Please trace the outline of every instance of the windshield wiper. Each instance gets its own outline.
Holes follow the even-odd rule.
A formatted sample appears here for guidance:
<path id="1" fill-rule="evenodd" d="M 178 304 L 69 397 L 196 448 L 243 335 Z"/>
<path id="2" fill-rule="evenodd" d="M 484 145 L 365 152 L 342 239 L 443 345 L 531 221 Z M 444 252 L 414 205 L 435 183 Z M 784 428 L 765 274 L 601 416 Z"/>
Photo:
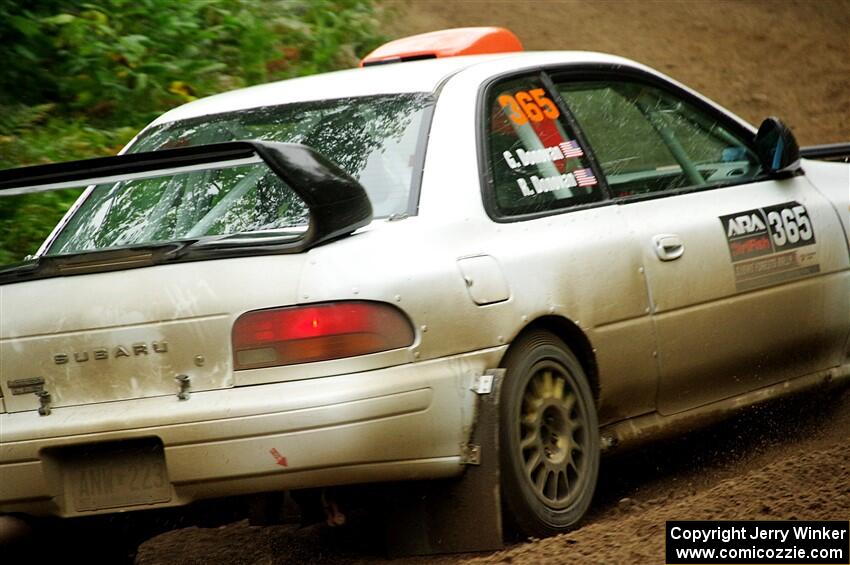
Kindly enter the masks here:
<path id="1" fill-rule="evenodd" d="M 43 278 L 130 269 L 154 265 L 175 260 L 183 256 L 188 248 L 199 240 L 190 239 L 163 243 L 156 243 L 123 248 L 89 251 L 63 255 L 45 255 L 32 258 L 16 264 L 0 268 L 0 284 L 10 283 Z"/>
<path id="2" fill-rule="evenodd" d="M 0 268 L 0 284 L 5 284 L 45 278 L 114 271 L 144 267 L 175 261 L 190 261 L 256 255 L 278 254 L 287 249 L 293 241 L 303 238 L 308 227 L 252 233 L 241 233 L 201 237 L 102 250 L 95 250 L 63 255 L 44 255 Z"/>

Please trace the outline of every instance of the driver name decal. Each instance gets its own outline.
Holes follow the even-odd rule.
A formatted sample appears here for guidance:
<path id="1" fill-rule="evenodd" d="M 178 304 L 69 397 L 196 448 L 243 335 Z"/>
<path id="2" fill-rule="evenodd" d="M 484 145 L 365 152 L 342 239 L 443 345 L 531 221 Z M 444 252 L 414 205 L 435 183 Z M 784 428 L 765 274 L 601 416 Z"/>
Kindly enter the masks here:
<path id="1" fill-rule="evenodd" d="M 540 149 L 526 150 L 519 148 L 515 149 L 516 159 L 510 150 L 503 151 L 503 156 L 506 162 L 511 169 L 517 169 L 543 163 L 556 162 L 571 158 L 581 157 L 585 154 L 576 140 L 568 140 L 555 146 L 545 147 Z"/>
<path id="2" fill-rule="evenodd" d="M 819 272 L 815 250 L 805 252 L 797 249 L 816 243 L 813 225 L 804 206 L 794 200 L 779 205 L 744 211 L 719 217 L 726 237 L 733 266 L 737 290 L 747 290 Z"/>
<path id="3" fill-rule="evenodd" d="M 590 187 L 596 185 L 597 181 L 591 169 L 585 168 L 554 176 L 541 178 L 535 175 L 530 175 L 531 187 L 527 179 L 523 178 L 515 179 L 523 195 L 524 196 L 534 196 L 543 193 L 568 189 L 574 187 Z"/>

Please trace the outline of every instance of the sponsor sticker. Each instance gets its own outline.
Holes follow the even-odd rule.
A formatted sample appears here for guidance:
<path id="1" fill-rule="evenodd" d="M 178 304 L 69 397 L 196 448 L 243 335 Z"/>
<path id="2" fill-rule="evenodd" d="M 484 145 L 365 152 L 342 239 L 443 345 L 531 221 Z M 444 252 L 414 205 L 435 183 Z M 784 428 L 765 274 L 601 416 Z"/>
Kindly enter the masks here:
<path id="1" fill-rule="evenodd" d="M 726 237 L 733 266 L 737 290 L 747 290 L 819 272 L 819 265 L 814 251 L 805 252 L 796 250 L 816 243 L 814 228 L 805 207 L 794 200 L 782 204 L 725 215 L 719 218 Z"/>

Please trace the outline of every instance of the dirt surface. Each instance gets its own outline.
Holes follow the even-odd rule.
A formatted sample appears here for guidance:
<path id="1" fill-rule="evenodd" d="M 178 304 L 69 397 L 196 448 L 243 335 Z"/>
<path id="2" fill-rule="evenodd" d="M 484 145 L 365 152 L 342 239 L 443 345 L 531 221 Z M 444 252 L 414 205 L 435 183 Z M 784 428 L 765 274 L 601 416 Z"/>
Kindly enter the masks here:
<path id="1" fill-rule="evenodd" d="M 700 1 L 588 1 L 399 0 L 387 2 L 393 16 L 386 33 L 394 37 L 453 27 L 488 25 L 505 26 L 518 35 L 527 51 L 561 49 L 598 51 L 625 56 L 655 68 L 712 99 L 757 126 L 768 114 L 778 116 L 791 126 L 802 145 L 850 141 L 850 0 Z"/>
<path id="2" fill-rule="evenodd" d="M 769 414 L 745 417 L 667 448 L 682 449 L 692 461 L 684 462 L 681 454 L 672 458 L 678 461 L 666 469 L 662 462 L 657 478 L 633 484 L 633 493 L 588 521 L 585 526 L 569 534 L 519 545 L 470 563 L 560 563 L 568 561 L 572 564 L 627 563 L 641 564 L 664 563 L 665 520 L 850 520 L 850 393 L 831 406 L 827 413 L 812 418 L 812 411 L 818 410 L 819 403 L 786 403 Z M 630 480 L 618 474 L 632 470 L 651 469 L 653 464 L 623 459 L 619 468 L 609 465 L 608 471 L 620 480 Z M 670 461 L 670 454 L 656 452 L 657 461 Z"/>

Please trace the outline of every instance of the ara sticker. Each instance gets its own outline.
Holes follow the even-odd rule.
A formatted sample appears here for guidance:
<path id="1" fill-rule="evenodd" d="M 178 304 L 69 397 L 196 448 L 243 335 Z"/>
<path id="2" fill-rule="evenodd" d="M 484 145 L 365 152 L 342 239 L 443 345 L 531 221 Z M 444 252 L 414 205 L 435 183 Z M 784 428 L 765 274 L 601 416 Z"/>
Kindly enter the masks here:
<path id="1" fill-rule="evenodd" d="M 738 289 L 742 290 L 779 282 L 820 271 L 814 252 L 802 253 L 795 250 L 798 248 L 816 243 L 813 226 L 805 207 L 794 200 L 782 204 L 720 216 L 720 220 L 727 240 Z"/>

